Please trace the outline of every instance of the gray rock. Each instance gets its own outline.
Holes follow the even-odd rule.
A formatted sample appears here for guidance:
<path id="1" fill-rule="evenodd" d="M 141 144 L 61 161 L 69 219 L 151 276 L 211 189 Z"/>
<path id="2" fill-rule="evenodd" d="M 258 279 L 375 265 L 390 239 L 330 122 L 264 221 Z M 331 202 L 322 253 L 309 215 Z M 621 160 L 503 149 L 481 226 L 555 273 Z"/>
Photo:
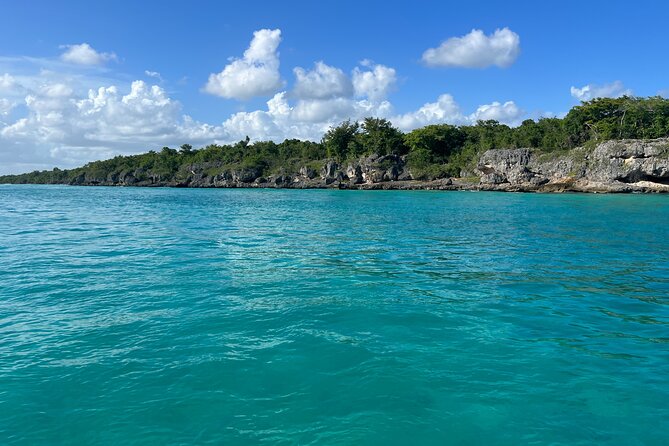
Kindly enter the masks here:
<path id="1" fill-rule="evenodd" d="M 489 150 L 481 155 L 477 168 L 481 186 L 488 188 L 500 188 L 506 190 L 536 190 L 555 191 L 570 190 L 595 192 L 664 191 L 669 184 L 669 138 L 652 140 L 624 140 L 603 142 L 593 149 L 577 148 L 565 153 L 550 154 L 533 152 L 528 149 Z"/>
<path id="2" fill-rule="evenodd" d="M 278 175 L 280 176 L 276 176 L 273 180 L 274 185 L 278 187 L 285 187 L 291 184 L 292 179 L 290 176 L 286 175 Z"/>
<path id="3" fill-rule="evenodd" d="M 361 166 L 357 164 L 354 165 L 352 164 L 347 167 L 346 171 L 346 175 L 352 184 L 359 184 L 363 182 L 363 176 Z"/>
<path id="4" fill-rule="evenodd" d="M 589 168 L 588 177 L 594 181 L 606 182 L 619 181 L 625 183 L 633 183 L 643 181 L 655 182 L 661 184 L 669 184 L 669 140 L 664 139 L 644 141 L 636 140 L 608 141 L 597 146 L 592 154 Z"/>
<path id="5" fill-rule="evenodd" d="M 300 175 L 309 179 L 311 179 L 315 178 L 317 174 L 315 170 L 310 167 L 306 166 L 302 166 L 299 171 Z"/>
<path id="6" fill-rule="evenodd" d="M 384 181 L 397 181 L 399 176 L 399 169 L 397 165 L 393 165 L 387 170 L 386 170 L 383 177 Z"/>
<path id="7" fill-rule="evenodd" d="M 243 169 L 235 170 L 231 172 L 231 176 L 233 181 L 243 183 L 250 183 L 256 180 L 261 174 L 261 170 L 257 168 L 245 168 Z"/>
<path id="8" fill-rule="evenodd" d="M 408 181 L 413 180 L 413 178 L 411 174 L 408 170 L 404 170 L 403 172 L 398 175 L 397 181 Z"/>
<path id="9" fill-rule="evenodd" d="M 334 161 L 331 160 L 326 162 L 326 163 L 321 170 L 321 177 L 324 179 L 330 178 L 334 178 L 339 167 L 339 165 Z"/>

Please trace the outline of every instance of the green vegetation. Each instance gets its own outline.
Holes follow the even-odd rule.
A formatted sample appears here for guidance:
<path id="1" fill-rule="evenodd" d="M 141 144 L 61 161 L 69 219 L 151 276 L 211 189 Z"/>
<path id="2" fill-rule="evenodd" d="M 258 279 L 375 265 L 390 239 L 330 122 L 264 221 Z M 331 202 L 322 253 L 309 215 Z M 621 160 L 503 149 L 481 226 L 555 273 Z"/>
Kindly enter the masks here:
<path id="1" fill-rule="evenodd" d="M 0 183 L 74 183 L 83 178 L 87 182 L 113 182 L 130 174 L 138 181 L 165 182 L 179 183 L 197 172 L 212 176 L 233 170 L 250 171 L 262 175 L 295 174 L 303 165 L 316 171 L 326 158 L 345 163 L 373 154 L 406 156 L 407 166 L 415 178 L 423 179 L 450 176 L 471 175 L 477 159 L 483 151 L 501 148 L 531 148 L 549 156 L 554 153 L 607 140 L 626 139 L 649 139 L 669 136 L 669 100 L 659 97 L 639 98 L 626 96 L 619 98 L 598 98 L 572 108 L 564 118 L 544 118 L 524 121 L 520 126 L 513 128 L 495 121 L 482 121 L 470 126 L 456 126 L 445 124 L 429 125 L 404 134 L 385 119 L 367 118 L 361 123 L 346 121 L 328 130 L 320 143 L 292 139 L 278 143 L 264 141 L 251 144 L 249 138 L 231 145 L 210 145 L 195 151 L 190 144 L 183 144 L 178 150 L 167 147 L 140 155 L 120 156 L 107 160 L 91 162 L 82 167 L 69 170 L 36 171 L 31 173 L 0 177 Z"/>

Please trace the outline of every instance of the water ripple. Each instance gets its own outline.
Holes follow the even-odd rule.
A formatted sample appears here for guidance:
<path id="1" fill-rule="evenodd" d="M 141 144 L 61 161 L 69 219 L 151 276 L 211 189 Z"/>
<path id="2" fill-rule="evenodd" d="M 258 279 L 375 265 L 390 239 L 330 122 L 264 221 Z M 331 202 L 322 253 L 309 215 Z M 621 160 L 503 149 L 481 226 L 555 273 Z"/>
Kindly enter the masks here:
<path id="1" fill-rule="evenodd" d="M 664 444 L 669 436 L 669 267 L 669 196 L 530 195 L 479 193 L 129 189 L 26 186 L 0 187 L 0 426 L 1 444 L 525 444 Z"/>

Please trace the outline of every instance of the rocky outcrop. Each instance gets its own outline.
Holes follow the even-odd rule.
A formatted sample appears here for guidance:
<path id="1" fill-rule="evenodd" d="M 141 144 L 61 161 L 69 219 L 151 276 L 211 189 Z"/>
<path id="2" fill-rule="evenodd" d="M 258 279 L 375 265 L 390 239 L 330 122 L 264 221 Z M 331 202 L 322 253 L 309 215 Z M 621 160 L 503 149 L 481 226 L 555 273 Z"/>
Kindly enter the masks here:
<path id="1" fill-rule="evenodd" d="M 396 155 L 385 155 L 381 156 L 375 155 L 359 159 L 355 163 L 349 164 L 346 170 L 347 179 L 354 184 L 369 184 L 398 181 L 403 174 L 403 180 L 412 180 L 410 173 L 406 169 L 406 158 Z"/>
<path id="2" fill-rule="evenodd" d="M 421 180 L 415 179 L 406 162 L 406 157 L 395 155 L 373 155 L 349 161 L 342 165 L 333 159 L 296 167 L 277 169 L 269 175 L 260 166 L 230 167 L 215 161 L 182 165 L 178 172 L 165 175 L 143 168 L 130 169 L 102 174 L 81 170 L 75 176 L 65 180 L 53 179 L 54 184 L 68 180 L 71 185 L 226 188 L 312 188 L 482 190 L 539 192 L 669 192 L 669 138 L 650 140 L 630 140 L 608 141 L 589 148 L 579 148 L 563 152 L 548 153 L 531 149 L 501 149 L 485 151 L 480 157 L 471 178 L 440 178 L 438 168 L 435 178 L 421 174 Z"/>
<path id="3" fill-rule="evenodd" d="M 315 170 L 312 168 L 307 166 L 303 166 L 302 168 L 301 166 L 299 173 L 304 177 L 308 179 L 314 179 L 317 175 Z"/>
<path id="4" fill-rule="evenodd" d="M 544 154 L 527 149 L 491 150 L 484 153 L 479 159 L 477 170 L 480 177 L 480 188 L 486 190 L 557 192 L 564 191 L 595 192 L 669 192 L 669 139 L 643 140 L 625 140 L 604 142 L 591 149 L 579 148 L 567 152 L 554 154 Z"/>

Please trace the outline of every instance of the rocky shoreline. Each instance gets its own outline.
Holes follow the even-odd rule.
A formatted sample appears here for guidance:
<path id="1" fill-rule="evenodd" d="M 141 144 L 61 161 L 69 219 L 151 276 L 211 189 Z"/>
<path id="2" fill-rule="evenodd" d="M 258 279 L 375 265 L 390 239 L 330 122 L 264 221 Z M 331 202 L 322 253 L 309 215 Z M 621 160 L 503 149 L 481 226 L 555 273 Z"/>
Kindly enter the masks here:
<path id="1" fill-rule="evenodd" d="M 480 186 L 488 190 L 546 192 L 588 192 L 592 193 L 669 192 L 669 138 L 650 140 L 620 140 L 603 142 L 591 149 L 583 148 L 574 149 L 565 153 L 551 154 L 533 152 L 527 149 L 495 150 L 485 152 L 480 158 L 476 169 L 481 173 Z"/>
<path id="2" fill-rule="evenodd" d="M 379 156 L 374 155 L 343 164 L 330 160 L 301 167 L 295 171 L 266 176 L 257 168 L 223 168 L 219 165 L 204 164 L 192 165 L 176 179 L 164 180 L 154 174 L 140 169 L 111 174 L 102 178 L 83 173 L 67 183 L 71 185 L 96 186 L 223 188 L 347 189 L 370 190 L 453 190 L 531 192 L 644 193 L 669 193 L 669 138 L 649 140 L 618 140 L 604 142 L 590 148 L 578 148 L 563 152 L 544 152 L 528 149 L 497 149 L 484 152 L 471 172 L 462 172 L 462 178 L 417 178 L 408 166 L 406 156 L 391 155 Z"/>

